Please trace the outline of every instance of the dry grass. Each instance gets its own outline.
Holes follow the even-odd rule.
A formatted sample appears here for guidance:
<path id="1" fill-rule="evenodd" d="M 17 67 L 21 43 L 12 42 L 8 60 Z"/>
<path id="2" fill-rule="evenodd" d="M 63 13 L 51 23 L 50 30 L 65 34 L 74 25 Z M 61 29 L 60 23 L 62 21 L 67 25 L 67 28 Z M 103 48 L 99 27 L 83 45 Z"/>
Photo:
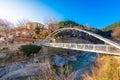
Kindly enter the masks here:
<path id="1" fill-rule="evenodd" d="M 60 67 L 57 73 L 56 73 L 55 69 L 50 68 L 50 69 L 41 74 L 40 73 L 34 76 L 29 77 L 29 80 L 69 80 L 67 78 L 70 76 L 71 72 L 68 68 L 68 67 L 67 65 L 65 69 L 62 67 Z M 75 79 L 70 79 L 73 80 Z"/>
<path id="2" fill-rule="evenodd" d="M 114 57 L 116 56 L 101 56 L 103 57 L 99 57 L 96 64 L 92 69 L 91 73 L 93 74 L 89 75 L 91 74 L 86 74 L 83 76 L 89 80 L 120 80 L 120 64 L 119 60 Z"/>

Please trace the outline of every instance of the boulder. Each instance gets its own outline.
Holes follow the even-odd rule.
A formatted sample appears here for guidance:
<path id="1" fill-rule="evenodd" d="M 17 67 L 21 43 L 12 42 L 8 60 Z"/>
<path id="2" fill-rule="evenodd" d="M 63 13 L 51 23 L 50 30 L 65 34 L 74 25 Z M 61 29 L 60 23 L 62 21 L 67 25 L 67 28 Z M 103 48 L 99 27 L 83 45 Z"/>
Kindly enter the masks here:
<path id="1" fill-rule="evenodd" d="M 71 56 L 67 57 L 68 62 L 69 61 L 74 61 L 72 62 L 77 61 L 77 57 L 75 56 Z"/>
<path id="2" fill-rule="evenodd" d="M 6 73 L 4 68 L 0 68 L 0 78 L 2 76 Z"/>
<path id="3" fill-rule="evenodd" d="M 5 66 L 6 72 L 10 72 L 15 71 L 17 70 L 25 67 L 25 64 L 17 63 L 12 63 L 12 64 L 6 67 Z"/>
<path id="4" fill-rule="evenodd" d="M 60 57 L 62 56 L 55 55 L 55 57 L 50 60 L 50 64 L 53 65 L 55 65 L 59 67 L 62 66 L 63 66 L 68 62 L 64 59 L 66 58 Z"/>
<path id="5" fill-rule="evenodd" d="M 91 62 L 95 62 L 97 57 L 95 56 L 90 56 L 89 61 Z"/>
<path id="6" fill-rule="evenodd" d="M 0 53 L 0 58 L 6 58 L 7 56 L 7 54 L 5 53 Z"/>
<path id="7" fill-rule="evenodd" d="M 77 57 L 75 56 L 66 56 L 62 57 L 58 55 L 56 55 L 50 59 L 50 64 L 54 66 L 59 66 L 57 67 L 63 66 L 69 62 L 70 61 L 75 62 L 73 61 L 77 61 Z"/>
<path id="8" fill-rule="evenodd" d="M 56 59 L 52 58 L 50 60 L 50 65 L 52 65 L 53 66 L 57 64 L 55 64 L 55 60 Z"/>

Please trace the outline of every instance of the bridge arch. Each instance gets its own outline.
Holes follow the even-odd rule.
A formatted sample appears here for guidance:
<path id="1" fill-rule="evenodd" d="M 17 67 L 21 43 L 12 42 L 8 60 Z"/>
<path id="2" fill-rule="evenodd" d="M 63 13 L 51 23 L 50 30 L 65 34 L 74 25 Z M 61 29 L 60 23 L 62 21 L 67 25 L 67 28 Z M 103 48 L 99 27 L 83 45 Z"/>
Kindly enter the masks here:
<path id="1" fill-rule="evenodd" d="M 117 48 L 120 49 L 120 45 L 117 43 L 113 41 L 103 37 L 99 35 L 92 32 L 87 31 L 82 29 L 74 28 L 61 28 L 57 30 L 48 35 L 44 41 L 47 41 L 52 35 L 52 37 L 63 31 L 70 30 L 74 30 L 82 32 L 90 35 L 104 42 Z"/>

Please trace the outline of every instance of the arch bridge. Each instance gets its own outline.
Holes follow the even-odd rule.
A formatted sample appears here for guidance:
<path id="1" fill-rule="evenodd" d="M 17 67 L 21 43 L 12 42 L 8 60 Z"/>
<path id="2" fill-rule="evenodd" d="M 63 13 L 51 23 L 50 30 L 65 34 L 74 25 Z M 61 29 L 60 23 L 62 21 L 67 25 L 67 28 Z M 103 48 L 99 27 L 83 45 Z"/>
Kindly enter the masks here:
<path id="1" fill-rule="evenodd" d="M 61 28 L 53 32 L 43 41 L 42 46 L 52 47 L 57 48 L 67 49 L 76 50 L 83 51 L 92 52 L 99 53 L 116 55 L 120 55 L 120 45 L 117 43 L 113 41 L 103 37 L 99 35 L 92 32 L 91 32 L 84 30 L 76 28 Z M 61 33 L 61 32 L 68 31 L 66 30 L 81 32 L 86 34 L 92 36 L 92 38 L 95 38 L 105 43 L 93 43 L 95 42 L 91 43 L 76 43 L 68 42 L 70 43 L 66 42 L 57 42 L 57 39 L 56 41 L 55 36 Z"/>

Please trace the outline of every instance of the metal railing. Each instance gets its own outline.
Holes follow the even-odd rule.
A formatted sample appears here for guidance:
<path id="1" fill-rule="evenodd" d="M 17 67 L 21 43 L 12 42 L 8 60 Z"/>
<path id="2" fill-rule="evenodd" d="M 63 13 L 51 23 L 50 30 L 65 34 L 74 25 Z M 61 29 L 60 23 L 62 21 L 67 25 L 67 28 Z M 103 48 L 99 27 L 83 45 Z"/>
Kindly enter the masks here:
<path id="1" fill-rule="evenodd" d="M 110 45 L 98 44 L 83 44 L 69 43 L 45 43 L 41 45 L 52 47 L 61 48 L 68 49 L 77 50 L 86 51 L 93 52 L 102 53 L 111 54 L 120 55 L 120 50 L 119 49 L 115 47 Z"/>

